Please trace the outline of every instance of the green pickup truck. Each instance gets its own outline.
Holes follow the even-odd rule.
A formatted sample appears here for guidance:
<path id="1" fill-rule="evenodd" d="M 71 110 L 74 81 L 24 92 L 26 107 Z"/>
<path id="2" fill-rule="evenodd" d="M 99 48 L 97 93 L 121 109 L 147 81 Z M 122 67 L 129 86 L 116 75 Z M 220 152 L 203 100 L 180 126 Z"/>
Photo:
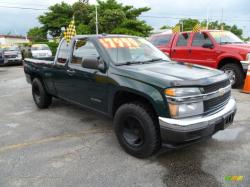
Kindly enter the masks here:
<path id="1" fill-rule="evenodd" d="M 24 70 L 27 81 L 32 84 L 32 92 L 34 101 L 39 108 L 46 108 L 50 106 L 53 97 L 62 99 L 102 113 L 113 118 L 114 130 L 121 146 L 131 155 L 141 158 L 148 157 L 155 153 L 162 147 L 173 149 L 189 145 L 210 137 L 215 133 L 228 127 L 233 121 L 236 111 L 236 103 L 231 94 L 231 86 L 228 76 L 221 71 L 191 64 L 172 61 L 164 54 L 145 39 L 138 37 L 123 35 L 84 35 L 75 37 L 68 44 L 63 38 L 60 43 L 54 61 L 31 59 L 25 59 Z"/>

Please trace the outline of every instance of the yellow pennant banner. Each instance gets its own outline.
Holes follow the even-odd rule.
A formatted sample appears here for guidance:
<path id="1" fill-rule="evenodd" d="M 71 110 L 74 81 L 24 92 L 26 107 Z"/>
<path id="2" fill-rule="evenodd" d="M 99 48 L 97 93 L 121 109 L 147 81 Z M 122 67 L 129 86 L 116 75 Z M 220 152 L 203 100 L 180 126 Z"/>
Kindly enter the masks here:
<path id="1" fill-rule="evenodd" d="M 196 24 L 193 28 L 193 32 L 200 32 L 201 30 L 201 25 L 200 24 Z"/>
<path id="2" fill-rule="evenodd" d="M 75 23 L 74 18 L 73 18 L 69 25 L 66 29 L 64 33 L 64 37 L 68 44 L 71 40 L 73 36 L 74 37 L 76 34 Z"/>
<path id="3" fill-rule="evenodd" d="M 176 26 L 172 28 L 172 32 L 175 33 L 179 33 L 180 31 L 180 25 L 176 25 Z"/>

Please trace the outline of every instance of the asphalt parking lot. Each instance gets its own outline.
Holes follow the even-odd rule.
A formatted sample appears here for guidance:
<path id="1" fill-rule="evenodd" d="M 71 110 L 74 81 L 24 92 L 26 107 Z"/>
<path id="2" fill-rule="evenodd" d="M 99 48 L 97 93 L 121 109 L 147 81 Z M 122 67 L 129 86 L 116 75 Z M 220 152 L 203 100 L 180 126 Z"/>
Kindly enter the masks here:
<path id="1" fill-rule="evenodd" d="M 32 99 L 30 85 L 26 83 L 22 67 L 0 67 L 0 186 L 61 186 L 134 186 L 170 186 L 250 186 L 250 95 L 243 94 L 236 90 L 232 93 L 238 100 L 238 111 L 233 125 L 229 128 L 214 135 L 211 139 L 184 149 L 168 152 L 164 151 L 148 159 L 137 159 L 125 153 L 119 145 L 113 132 L 111 120 L 99 114 L 74 106 L 63 101 L 54 99 L 51 108 L 44 110 L 38 110 Z M 243 181 L 234 182 L 225 180 L 228 175 L 235 175 L 244 176 Z"/>

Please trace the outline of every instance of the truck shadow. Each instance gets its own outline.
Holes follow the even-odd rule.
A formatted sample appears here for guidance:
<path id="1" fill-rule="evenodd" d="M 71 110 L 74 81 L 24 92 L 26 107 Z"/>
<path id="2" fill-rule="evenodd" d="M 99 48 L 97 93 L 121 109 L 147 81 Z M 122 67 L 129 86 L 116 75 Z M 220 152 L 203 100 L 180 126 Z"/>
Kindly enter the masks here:
<path id="1" fill-rule="evenodd" d="M 175 187 L 179 187 L 188 186 L 193 187 L 197 186 L 208 187 L 215 187 L 222 186 L 220 182 L 218 182 L 216 178 L 212 175 L 202 170 L 202 162 L 205 158 L 204 154 L 200 148 L 204 144 L 198 144 L 191 147 L 184 148 L 179 150 L 171 151 L 163 151 L 154 158 L 156 162 L 157 162 L 166 169 L 166 174 L 162 177 L 163 182 L 166 186 Z"/>

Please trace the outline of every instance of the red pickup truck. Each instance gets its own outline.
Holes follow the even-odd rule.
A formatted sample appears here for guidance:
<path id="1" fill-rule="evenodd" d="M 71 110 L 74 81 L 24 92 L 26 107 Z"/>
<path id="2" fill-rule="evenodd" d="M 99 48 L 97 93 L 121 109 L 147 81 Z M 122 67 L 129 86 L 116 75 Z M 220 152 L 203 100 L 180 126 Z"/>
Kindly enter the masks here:
<path id="1" fill-rule="evenodd" d="M 250 60 L 250 44 L 245 44 L 242 40 L 232 33 L 228 31 L 214 30 L 204 30 L 200 32 L 183 32 L 175 34 L 173 33 L 164 33 L 153 35 L 149 39 L 152 43 L 169 56 L 173 60 L 181 62 L 185 62 L 207 66 L 212 68 L 216 68 L 221 70 L 228 74 L 232 85 L 235 88 L 241 86 L 244 80 L 246 71 Z"/>

